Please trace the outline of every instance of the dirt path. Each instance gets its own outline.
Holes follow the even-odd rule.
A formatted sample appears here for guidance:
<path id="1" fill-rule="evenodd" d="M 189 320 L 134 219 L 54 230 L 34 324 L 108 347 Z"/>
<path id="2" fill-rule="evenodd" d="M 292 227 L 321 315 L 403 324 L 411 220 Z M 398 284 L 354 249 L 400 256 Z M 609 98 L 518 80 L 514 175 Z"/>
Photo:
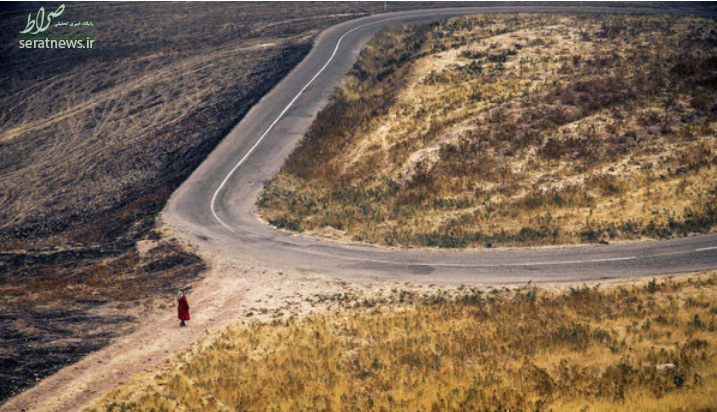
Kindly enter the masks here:
<path id="1" fill-rule="evenodd" d="M 196 284 L 188 294 L 192 319 L 187 328 L 179 328 L 177 319 L 175 302 L 167 302 L 167 308 L 152 312 L 138 327 L 136 331 L 48 377 L 32 388 L 10 399 L 0 408 L 0 412 L 32 411 L 36 412 L 79 411 L 88 406 L 106 392 L 129 379 L 132 375 L 152 367 L 196 342 L 208 334 L 222 329 L 232 324 L 258 320 L 262 321 L 285 315 L 299 315 L 324 309 L 332 303 L 317 303 L 315 297 L 347 292 L 362 293 L 379 285 L 352 284 L 324 276 L 295 272 L 270 271 L 248 266 L 237 261 L 218 256 L 201 256 L 213 266 L 203 279 Z"/>
<path id="2" fill-rule="evenodd" d="M 104 349 L 94 353 L 48 377 L 34 387 L 11 399 L 0 408 L 1 412 L 20 411 L 73 411 L 80 410 L 96 398 L 137 372 L 152 367 L 176 352 L 185 348 L 208 333 L 226 326 L 240 317 L 247 305 L 259 300 L 266 308 L 273 304 L 260 299 L 264 292 L 269 291 L 273 276 L 262 278 L 251 274 L 245 269 L 218 267 L 210 270 L 206 277 L 197 284 L 188 296 L 192 310 L 192 320 L 187 328 L 179 328 L 174 306 L 154 313 L 146 318 L 136 331 L 118 340 Z"/>
<path id="3" fill-rule="evenodd" d="M 174 309 L 153 314 L 147 318 L 137 331 L 119 339 L 114 343 L 99 351 L 94 353 L 48 377 L 36 386 L 9 400 L 0 411 L 70 411 L 79 410 L 95 398 L 123 381 L 131 375 L 156 364 L 205 335 L 207 330 L 211 331 L 228 323 L 239 311 L 245 295 L 245 289 L 236 275 L 217 276 L 214 270 L 195 288 L 194 294 L 189 296 L 191 304 L 199 309 L 193 315 L 192 327 L 179 329 Z"/>

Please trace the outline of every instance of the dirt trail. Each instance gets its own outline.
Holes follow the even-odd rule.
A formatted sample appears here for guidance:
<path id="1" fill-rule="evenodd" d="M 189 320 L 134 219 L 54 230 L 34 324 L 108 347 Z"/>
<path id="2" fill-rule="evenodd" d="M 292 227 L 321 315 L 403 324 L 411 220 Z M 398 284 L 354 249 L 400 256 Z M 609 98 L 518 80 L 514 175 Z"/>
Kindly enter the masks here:
<path id="1" fill-rule="evenodd" d="M 80 410 L 108 390 L 123 382 L 133 374 L 153 366 L 214 330 L 220 329 L 238 319 L 246 305 L 261 299 L 261 295 L 268 290 L 273 277 L 269 276 L 263 279 L 249 275 L 246 270 L 219 268 L 213 268 L 193 289 L 188 297 L 192 311 L 192 320 L 187 328 L 178 328 L 175 306 L 154 313 L 146 318 L 136 331 L 119 339 L 108 347 L 87 356 L 80 361 L 61 370 L 45 379 L 36 386 L 9 400 L 0 408 L 1 412 L 20 411 L 75 411 Z"/>
<path id="2" fill-rule="evenodd" d="M 230 325 L 250 321 L 262 321 L 286 315 L 300 315 L 324 309 L 333 302 L 317 303 L 315 298 L 344 292 L 365 293 L 370 290 L 380 290 L 387 285 L 349 283 L 326 276 L 295 272 L 270 271 L 248 266 L 233 259 L 215 255 L 202 255 L 203 259 L 212 265 L 206 276 L 195 285 L 188 294 L 192 319 L 186 328 L 180 328 L 176 312 L 176 301 L 167 302 L 169 307 L 155 311 L 144 319 L 135 332 L 120 338 L 105 348 L 94 353 L 48 377 L 32 388 L 10 399 L 0 408 L 0 412 L 31 411 L 35 412 L 78 411 L 89 406 L 106 392 L 129 379 L 132 375 L 152 367 L 188 347 L 210 333 L 223 329 Z"/>

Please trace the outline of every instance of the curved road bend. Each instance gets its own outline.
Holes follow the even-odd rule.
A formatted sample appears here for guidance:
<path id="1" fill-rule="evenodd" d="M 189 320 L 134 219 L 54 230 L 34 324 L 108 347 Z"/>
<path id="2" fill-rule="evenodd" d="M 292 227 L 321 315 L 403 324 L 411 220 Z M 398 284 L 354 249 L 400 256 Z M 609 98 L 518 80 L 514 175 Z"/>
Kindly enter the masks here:
<path id="1" fill-rule="evenodd" d="M 608 245 L 451 251 L 445 250 L 390 249 L 316 239 L 285 233 L 263 223 L 256 218 L 254 204 L 265 182 L 276 173 L 333 91 L 354 63 L 361 49 L 375 32 L 395 24 L 428 22 L 453 16 L 486 12 L 555 12 L 586 11 L 634 12 L 645 10 L 560 7 L 497 7 L 493 8 L 463 8 L 410 11 L 371 16 L 338 24 L 323 32 L 306 58 L 250 111 L 171 198 L 162 214 L 163 221 L 176 228 L 181 235 L 204 250 L 236 258 L 259 266 L 282 270 L 304 270 L 350 279 L 403 281 L 443 284 L 499 284 L 576 282 L 690 272 L 717 269 L 717 234 L 662 241 L 650 241 Z"/>

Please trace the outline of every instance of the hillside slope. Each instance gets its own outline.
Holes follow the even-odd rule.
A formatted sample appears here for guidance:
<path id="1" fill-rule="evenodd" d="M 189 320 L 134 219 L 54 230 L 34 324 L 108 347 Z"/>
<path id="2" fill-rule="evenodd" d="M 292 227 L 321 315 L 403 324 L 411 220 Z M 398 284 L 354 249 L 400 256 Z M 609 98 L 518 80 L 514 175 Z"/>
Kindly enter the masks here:
<path id="1" fill-rule="evenodd" d="M 663 16 L 519 14 L 464 17 L 424 26 L 406 26 L 386 31 L 374 38 L 275 180 L 270 183 L 258 202 L 263 217 L 278 228 L 392 246 L 463 247 L 568 243 L 679 236 L 711 230 L 717 219 L 717 156 L 717 73 L 717 32 L 712 19 Z"/>

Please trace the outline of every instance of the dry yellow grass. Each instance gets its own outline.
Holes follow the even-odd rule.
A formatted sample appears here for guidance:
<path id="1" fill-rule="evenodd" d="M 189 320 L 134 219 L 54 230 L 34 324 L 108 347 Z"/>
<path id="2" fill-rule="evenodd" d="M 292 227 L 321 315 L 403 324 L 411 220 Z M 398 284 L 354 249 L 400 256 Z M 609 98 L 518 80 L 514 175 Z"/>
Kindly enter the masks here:
<path id="1" fill-rule="evenodd" d="M 639 286 L 579 287 L 557 292 L 536 288 L 485 291 L 469 288 L 420 294 L 398 290 L 384 300 L 345 301 L 345 309 L 327 314 L 230 329 L 187 352 L 157 371 L 148 372 L 107 395 L 90 411 L 460 411 L 614 411 L 709 411 L 717 409 L 717 362 L 715 350 L 717 343 L 717 273 L 649 282 Z"/>
<path id="2" fill-rule="evenodd" d="M 433 25 L 398 28 L 379 34 L 362 54 L 353 70 L 277 178 L 268 186 L 260 201 L 262 217 L 280 228 L 335 236 L 334 228 L 346 232 L 346 239 L 389 245 L 456 247 L 473 247 L 488 244 L 547 244 L 616 239 L 661 238 L 711 230 L 717 215 L 717 124 L 713 67 L 717 59 L 713 44 L 717 40 L 713 20 L 662 16 L 552 15 L 487 15 L 450 19 Z"/>

